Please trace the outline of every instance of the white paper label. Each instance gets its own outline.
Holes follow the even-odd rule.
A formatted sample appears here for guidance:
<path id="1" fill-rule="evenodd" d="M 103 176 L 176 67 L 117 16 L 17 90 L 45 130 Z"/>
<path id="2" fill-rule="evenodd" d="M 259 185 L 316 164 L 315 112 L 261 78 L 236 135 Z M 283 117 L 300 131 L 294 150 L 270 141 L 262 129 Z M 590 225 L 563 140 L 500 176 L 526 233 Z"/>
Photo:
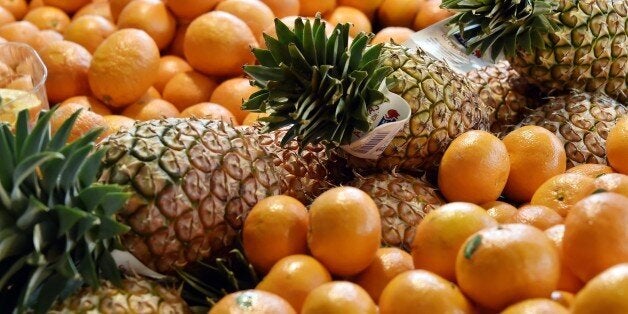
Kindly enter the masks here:
<path id="1" fill-rule="evenodd" d="M 134 256 L 128 252 L 119 250 L 113 250 L 111 253 L 114 260 L 119 268 L 128 273 L 136 274 L 157 279 L 157 280 L 165 278 L 166 276 L 162 274 L 156 272 L 146 266 Z"/>

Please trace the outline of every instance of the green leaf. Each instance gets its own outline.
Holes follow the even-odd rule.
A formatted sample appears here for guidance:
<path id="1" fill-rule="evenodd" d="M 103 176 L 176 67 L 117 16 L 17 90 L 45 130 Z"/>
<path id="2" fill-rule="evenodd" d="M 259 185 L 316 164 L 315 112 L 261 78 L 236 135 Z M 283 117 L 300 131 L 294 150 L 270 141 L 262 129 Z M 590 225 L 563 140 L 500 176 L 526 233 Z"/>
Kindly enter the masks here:
<path id="1" fill-rule="evenodd" d="M 127 200 L 131 197 L 131 193 L 120 192 L 116 193 L 110 193 L 103 198 L 101 205 L 103 209 L 105 216 L 112 216 L 120 211 L 124 206 Z"/>
<path id="2" fill-rule="evenodd" d="M 262 66 L 271 67 L 276 67 L 279 65 L 278 64 L 273 57 L 270 51 L 265 49 L 255 48 L 252 51 L 254 55 L 259 62 Z"/>
<path id="3" fill-rule="evenodd" d="M 471 259 L 476 250 L 480 247 L 482 239 L 482 236 L 478 234 L 479 235 L 476 235 L 466 243 L 463 254 L 466 259 Z"/>
<path id="4" fill-rule="evenodd" d="M 100 217 L 100 223 L 98 227 L 98 238 L 102 240 L 106 239 L 110 239 L 116 236 L 121 235 L 127 232 L 130 228 L 123 224 L 118 222 L 114 219 L 109 217 Z"/>
<path id="5" fill-rule="evenodd" d="M 75 186 L 78 181 L 78 175 L 81 168 L 87 157 L 92 149 L 92 145 L 88 145 L 79 149 L 69 156 L 63 170 L 60 175 L 59 181 L 61 188 L 68 191 L 71 187 Z"/>
<path id="6" fill-rule="evenodd" d="M 0 162 L 0 185 L 6 189 L 10 187 L 12 183 L 12 175 L 14 171 L 14 163 L 15 159 L 13 147 L 13 135 L 5 123 L 0 126 L 0 160 L 3 162 Z"/>
<path id="7" fill-rule="evenodd" d="M 80 110 L 75 111 L 70 117 L 63 122 L 59 128 L 55 133 L 49 143 L 47 149 L 50 151 L 58 151 L 66 144 L 69 137 L 71 131 L 80 113 Z"/>
<path id="8" fill-rule="evenodd" d="M 14 188 L 18 188 L 21 183 L 29 176 L 34 175 L 36 168 L 42 164 L 50 160 L 57 159 L 62 159 L 63 155 L 59 153 L 55 152 L 40 152 L 24 159 L 22 162 L 17 165 L 13 174 L 13 182 Z"/>
<path id="9" fill-rule="evenodd" d="M 28 126 L 30 118 L 28 109 L 24 109 L 18 113 L 18 116 L 15 125 L 15 148 L 16 156 L 19 156 L 18 152 L 22 151 L 22 146 L 25 142 L 27 138 L 29 132 L 29 128 Z"/>
<path id="10" fill-rule="evenodd" d="M 28 256 L 29 255 L 24 255 L 11 264 L 11 266 L 4 273 L 0 273 L 2 275 L 0 278 L 0 291 L 4 291 L 6 286 L 9 281 L 18 271 L 22 270 L 26 263 Z"/>
<path id="11" fill-rule="evenodd" d="M 80 170 L 78 177 L 80 184 L 82 188 L 87 188 L 97 180 L 97 176 L 100 169 L 101 161 L 107 152 L 103 149 L 99 149 L 88 156 Z"/>
<path id="12" fill-rule="evenodd" d="M 33 196 L 29 197 L 28 206 L 26 209 L 16 221 L 16 226 L 22 230 L 27 231 L 32 230 L 33 226 L 43 219 L 48 211 L 48 207 Z"/>
<path id="13" fill-rule="evenodd" d="M 3 261 L 9 257 L 16 256 L 28 251 L 30 247 L 29 242 L 26 236 L 18 231 L 12 228 L 13 232 L 9 234 L 4 234 L 0 239 L 0 261 Z"/>
<path id="14" fill-rule="evenodd" d="M 74 282 L 61 274 L 57 273 L 52 275 L 47 279 L 43 283 L 37 298 L 37 300 L 34 304 L 33 310 L 37 313 L 47 313 L 50 309 L 55 301 L 59 296 L 69 285 L 73 285 Z"/>
<path id="15" fill-rule="evenodd" d="M 100 285 L 100 283 L 96 269 L 96 266 L 93 259 L 92 252 L 88 248 L 86 244 L 82 246 L 83 251 L 82 254 L 82 258 L 78 266 L 78 269 L 82 277 L 89 286 L 93 288 L 98 288 Z"/>
<path id="16" fill-rule="evenodd" d="M 83 206 L 82 207 L 84 211 L 93 213 L 100 204 L 102 204 L 104 198 L 109 194 L 114 193 L 118 193 L 122 191 L 122 187 L 121 186 L 105 184 L 96 184 L 84 189 L 79 193 L 78 198 L 81 202 Z"/>
<path id="17" fill-rule="evenodd" d="M 59 221 L 59 225 L 57 237 L 61 237 L 62 235 L 66 233 L 73 227 L 82 219 L 86 218 L 88 215 L 87 213 L 80 209 L 62 205 L 57 205 L 52 209 L 56 212 Z"/>
<path id="18" fill-rule="evenodd" d="M 54 114 L 54 111 L 48 111 L 39 117 L 34 127 L 30 133 L 27 137 L 20 151 L 18 156 L 18 160 L 22 160 L 27 156 L 33 155 L 43 150 L 44 149 L 44 145 L 49 137 L 50 130 L 50 126 L 49 122 Z"/>

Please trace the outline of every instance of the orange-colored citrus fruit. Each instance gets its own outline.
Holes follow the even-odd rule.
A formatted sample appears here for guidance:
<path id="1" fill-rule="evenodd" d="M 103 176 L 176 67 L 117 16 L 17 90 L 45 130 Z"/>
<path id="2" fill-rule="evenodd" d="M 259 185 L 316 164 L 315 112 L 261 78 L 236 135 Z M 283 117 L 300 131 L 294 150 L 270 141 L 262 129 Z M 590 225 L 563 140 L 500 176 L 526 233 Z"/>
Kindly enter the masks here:
<path id="1" fill-rule="evenodd" d="M 576 166 L 575 166 L 566 170 L 566 173 L 574 173 L 589 176 L 595 178 L 599 176 L 604 174 L 613 173 L 613 169 L 609 166 L 601 164 L 581 164 Z"/>
<path id="2" fill-rule="evenodd" d="M 185 34 L 190 23 L 179 23 L 176 28 L 175 35 L 168 49 L 167 50 L 168 54 L 177 56 L 185 59 L 184 48 L 184 44 Z"/>
<path id="3" fill-rule="evenodd" d="M 61 104 L 62 105 L 69 103 L 75 103 L 81 105 L 85 110 L 89 110 L 94 112 L 103 116 L 112 115 L 112 111 L 105 105 L 96 98 L 90 96 L 86 96 L 82 95 L 83 96 L 76 96 L 65 99 Z"/>
<path id="4" fill-rule="evenodd" d="M 52 30 L 44 30 L 37 33 L 31 44 L 32 48 L 36 50 L 40 55 L 44 48 L 45 48 L 52 43 L 64 40 L 64 36 L 56 31 Z"/>
<path id="5" fill-rule="evenodd" d="M 47 6 L 43 6 L 34 9 L 30 11 L 24 16 L 24 20 L 32 23 L 41 30 L 45 30 L 48 29 L 57 31 L 62 33 L 65 29 L 70 23 L 70 17 L 63 11 L 55 7 Z"/>
<path id="6" fill-rule="evenodd" d="M 134 0 L 125 6 L 118 16 L 117 23 L 118 28 L 134 28 L 143 30 L 152 37 L 160 50 L 168 46 L 174 37 L 176 28 L 176 21 L 163 2 L 158 0 Z"/>
<path id="7" fill-rule="evenodd" d="M 379 302 L 379 309 L 381 314 L 398 313 L 473 313 L 471 305 L 456 285 L 435 274 L 425 270 L 416 269 L 402 273 L 391 280 L 382 293 Z"/>
<path id="8" fill-rule="evenodd" d="M 121 115 L 104 115 L 103 117 L 105 120 L 107 126 L 107 130 L 105 132 L 103 136 L 105 137 L 116 133 L 119 131 L 126 129 L 130 129 L 134 124 L 137 120 Z"/>
<path id="9" fill-rule="evenodd" d="M 245 220 L 243 230 L 243 244 L 245 252 L 251 264 L 257 269 L 264 273 L 268 272 L 277 261 L 289 255 L 302 254 L 307 251 L 307 234 L 309 219 L 307 210 L 301 202 L 289 196 L 281 195 L 266 197 L 257 203 L 252 209 Z"/>
<path id="10" fill-rule="evenodd" d="M 507 307 L 501 314 L 528 314 L 532 313 L 539 314 L 569 314 L 570 312 L 567 308 L 560 304 L 554 301 L 549 299 L 539 298 L 535 298 L 522 301 Z"/>
<path id="11" fill-rule="evenodd" d="M 16 21 L 0 26 L 0 36 L 8 41 L 13 42 L 19 42 L 31 45 L 36 44 L 37 38 L 39 31 L 37 27 L 30 22 L 26 21 Z"/>
<path id="12" fill-rule="evenodd" d="M 58 8 L 64 11 L 69 14 L 76 12 L 78 10 L 92 1 L 90 0 L 45 0 L 43 1 L 46 6 L 53 6 Z"/>
<path id="13" fill-rule="evenodd" d="M 139 101 L 127 107 L 122 111 L 122 115 L 141 121 L 165 118 L 172 118 L 179 117 L 180 113 L 176 106 L 166 100 L 160 99 L 151 99 L 146 102 Z"/>
<path id="14" fill-rule="evenodd" d="M 239 123 L 242 123 L 244 119 L 249 112 L 244 110 L 241 108 L 244 101 L 248 99 L 250 95 L 259 90 L 259 88 L 251 85 L 249 80 L 245 78 L 233 78 L 222 82 L 215 90 L 214 90 L 210 99 L 212 102 L 217 103 L 225 107 L 233 113 Z"/>
<path id="15" fill-rule="evenodd" d="M 27 2 L 26 0 L 0 0 L 0 6 L 9 11 L 13 16 L 15 20 L 21 20 L 25 15 L 28 11 L 28 7 Z"/>
<path id="16" fill-rule="evenodd" d="M 108 20 L 103 17 L 94 15 L 87 15 L 74 19 L 66 28 L 64 34 L 65 40 L 76 42 L 86 48 L 90 53 L 94 53 L 97 47 L 109 36 L 116 30 L 116 26 L 114 25 Z"/>
<path id="17" fill-rule="evenodd" d="M 338 0 L 338 5 L 343 6 L 347 6 L 355 8 L 361 11 L 367 15 L 371 20 L 373 17 L 375 12 L 379 7 L 384 0 Z"/>
<path id="18" fill-rule="evenodd" d="M 560 273 L 560 264 L 558 251 L 553 244 L 541 230 L 525 224 L 506 224 L 481 230 L 468 238 L 461 248 L 456 259 L 456 276 L 458 284 L 463 292 L 478 304 L 486 308 L 494 310 L 500 310 L 512 304 L 526 299 L 540 297 L 549 297 L 552 291 L 556 289 Z"/>
<path id="19" fill-rule="evenodd" d="M 378 207 L 369 195 L 359 189 L 351 187 L 335 187 L 318 196 L 310 206 L 310 225 L 307 239 L 311 255 L 321 262 L 333 274 L 343 276 L 355 275 L 367 268 L 376 256 L 376 252 L 380 245 L 381 237 L 381 220 Z"/>
<path id="20" fill-rule="evenodd" d="M 179 73 L 193 70 L 190 65 L 183 59 L 177 56 L 173 55 L 165 55 L 160 58 L 159 68 L 156 81 L 153 85 L 159 92 L 163 92 L 164 87 L 172 77 Z"/>
<path id="21" fill-rule="evenodd" d="M 414 32 L 412 29 L 405 27 L 385 27 L 376 33 L 375 37 L 371 41 L 372 44 L 385 43 L 394 42 L 398 44 L 403 44 L 410 39 Z"/>
<path id="22" fill-rule="evenodd" d="M 541 126 L 524 126 L 511 132 L 504 137 L 503 141 L 507 148 L 510 159 L 510 172 L 507 183 L 504 190 L 504 195 L 513 201 L 522 202 L 529 202 L 535 192 L 545 181 L 554 176 L 565 172 L 566 168 L 566 153 L 561 141 L 557 136 Z"/>
<path id="23" fill-rule="evenodd" d="M 211 96 L 217 84 L 214 80 L 196 71 L 186 71 L 174 75 L 165 86 L 163 90 L 162 97 L 171 102 L 181 111 L 192 105 L 204 102 L 210 101 Z"/>
<path id="24" fill-rule="evenodd" d="M 544 231 L 547 237 L 552 241 L 559 252 L 559 256 L 561 261 L 561 270 L 558 284 L 557 289 L 570 292 L 575 293 L 581 289 L 584 284 L 581 280 L 577 278 L 573 272 L 569 268 L 564 261 L 563 246 L 563 240 L 565 228 L 565 224 L 558 224 L 549 228 Z"/>
<path id="25" fill-rule="evenodd" d="M 97 2 L 93 2 L 86 5 L 80 9 L 73 15 L 72 19 L 74 20 L 80 17 L 87 15 L 93 15 L 100 16 L 106 19 L 111 22 L 114 20 L 111 13 L 109 1 L 99 1 Z"/>
<path id="26" fill-rule="evenodd" d="M 374 314 L 378 313 L 377 307 L 366 291 L 356 284 L 346 281 L 333 281 L 321 285 L 312 290 L 305 300 L 302 307 L 301 314 L 337 313 L 350 314 Z"/>
<path id="27" fill-rule="evenodd" d="M 0 6 L 0 26 L 3 25 L 10 23 L 15 21 L 15 19 L 11 12 L 4 8 L 5 7 Z"/>
<path id="28" fill-rule="evenodd" d="M 129 3 L 133 0 L 109 0 L 110 11 L 112 16 L 112 22 L 117 22 L 118 17 L 120 13 L 128 3 Z"/>
<path id="29" fill-rule="evenodd" d="M 590 280 L 586 285 L 575 297 L 571 310 L 573 314 L 596 313 L 611 313 L 615 314 L 628 313 L 628 299 L 625 294 L 628 290 L 628 263 L 622 263 L 609 268 Z"/>
<path id="30" fill-rule="evenodd" d="M 575 297 L 573 293 L 565 291 L 559 290 L 557 290 L 552 292 L 550 299 L 562 305 L 567 308 L 571 308 L 572 305 Z"/>
<path id="31" fill-rule="evenodd" d="M 218 301 L 210 310 L 208 314 L 292 314 L 296 314 L 296 312 L 287 301 L 273 293 L 259 290 L 244 290 L 229 294 Z"/>
<path id="32" fill-rule="evenodd" d="M 87 79 L 87 75 L 92 59 L 91 54 L 84 48 L 80 45 L 69 41 L 58 41 L 50 44 L 40 52 L 41 57 L 48 70 L 48 76 L 46 82 L 46 90 L 49 101 L 54 102 L 60 102 L 70 97 L 88 94 L 90 89 Z"/>
<path id="33" fill-rule="evenodd" d="M 503 224 L 504 223 L 512 223 L 512 218 L 517 212 L 517 208 L 514 206 L 505 202 L 499 201 L 491 201 L 480 205 L 482 208 L 486 209 L 488 215 L 495 219 L 499 223 Z"/>
<path id="34" fill-rule="evenodd" d="M 413 30 L 420 30 L 428 27 L 447 18 L 453 14 L 453 13 L 445 9 L 440 8 L 441 0 L 421 0 L 419 10 L 414 19 L 413 24 Z"/>
<path id="35" fill-rule="evenodd" d="M 371 32 L 372 28 L 371 23 L 368 17 L 361 11 L 355 8 L 346 6 L 339 6 L 332 11 L 326 16 L 326 20 L 329 22 L 331 27 L 333 27 L 337 24 L 351 23 L 351 26 L 349 32 L 350 36 L 356 37 L 361 31 L 367 34 Z"/>
<path id="36" fill-rule="evenodd" d="M 223 0 L 217 5 L 215 10 L 230 13 L 239 18 L 247 24 L 251 30 L 255 38 L 259 38 L 264 30 L 269 26 L 274 24 L 273 19 L 274 21 L 275 16 L 273 12 L 264 2 L 257 0 Z"/>
<path id="37" fill-rule="evenodd" d="M 314 17 L 317 13 L 324 14 L 330 12 L 336 7 L 336 0 L 319 0 L 315 1 L 307 0 L 300 0 L 299 11 L 299 15 L 309 17 Z"/>
<path id="38" fill-rule="evenodd" d="M 121 107 L 132 103 L 138 100 L 154 82 L 159 68 L 159 50 L 150 36 L 143 31 L 135 29 L 123 29 L 115 32 L 105 39 L 93 54 L 93 59 L 88 74 L 89 84 L 95 96 L 109 106 L 114 107 Z"/>
<path id="39" fill-rule="evenodd" d="M 235 117 L 229 110 L 222 106 L 218 104 L 209 102 L 203 102 L 188 107 L 182 111 L 180 116 L 183 118 L 189 117 L 193 117 L 201 119 L 220 120 L 230 123 L 234 125 L 239 125 Z"/>
<path id="40" fill-rule="evenodd" d="M 381 4 L 378 10 L 378 21 L 386 26 L 390 26 L 413 27 L 414 19 L 421 7 L 420 1 L 414 0 L 384 0 Z"/>
<path id="41" fill-rule="evenodd" d="M 149 87 L 143 96 L 137 101 L 139 102 L 143 101 L 146 102 L 153 99 L 160 99 L 162 98 L 161 95 L 157 89 L 152 86 L 150 87 Z"/>
<path id="42" fill-rule="evenodd" d="M 606 192 L 594 194 L 583 199 L 571 207 L 571 211 L 565 219 L 565 230 L 563 240 L 563 250 L 565 262 L 578 278 L 586 282 L 607 268 L 615 264 L 628 262 L 628 221 L 628 197 L 619 194 Z"/>
<path id="43" fill-rule="evenodd" d="M 201 15 L 206 13 L 212 10 L 221 0 L 165 0 L 165 2 L 168 7 L 173 13 L 177 17 L 182 20 L 190 21 L 196 18 Z"/>
<path id="44" fill-rule="evenodd" d="M 242 73 L 242 66 L 246 64 L 253 64 L 255 60 L 250 48 L 258 47 L 257 42 L 252 32 L 245 22 L 230 13 L 218 11 L 213 11 L 196 18 L 189 26 L 184 37 L 184 51 L 186 59 L 193 68 L 209 75 L 222 76 L 235 76 Z M 215 56 L 208 59 L 208 55 Z"/>
<path id="45" fill-rule="evenodd" d="M 567 215 L 572 205 L 595 191 L 595 179 L 580 174 L 564 173 L 550 178 L 539 187 L 533 195 L 530 203 L 534 205 L 543 205 L 551 208 L 558 212 L 563 217 Z"/>
<path id="46" fill-rule="evenodd" d="M 449 202 L 458 201 L 480 204 L 496 200 L 500 195 L 508 178 L 510 167 L 508 153 L 504 144 L 495 136 L 485 131 L 473 130 L 462 134 L 452 141 L 442 157 L 438 173 L 438 185 L 442 193 Z"/>
<path id="47" fill-rule="evenodd" d="M 497 225 L 496 221 L 487 214 L 486 210 L 476 205 L 469 203 L 456 202 L 446 204 L 428 213 L 418 225 L 416 229 L 411 251 L 415 268 L 424 269 L 435 273 L 450 281 L 455 281 L 455 269 L 456 257 L 460 248 L 469 236 L 480 230 Z"/>
<path id="48" fill-rule="evenodd" d="M 107 127 L 105 119 L 100 115 L 88 110 L 83 110 L 83 106 L 73 103 L 69 103 L 64 105 L 59 106 L 54 113 L 51 119 L 51 131 L 54 135 L 56 132 L 68 118 L 78 110 L 82 110 L 78 116 L 68 137 L 68 142 L 71 142 L 79 138 L 88 132 L 96 128 L 103 128 L 103 132 Z M 103 138 L 102 134 L 100 138 Z"/>
<path id="49" fill-rule="evenodd" d="M 596 191 L 602 191 L 618 193 L 628 197 L 628 175 L 621 174 L 617 173 L 612 173 L 603 175 L 602 175 L 595 179 L 595 183 Z"/>
<path id="50" fill-rule="evenodd" d="M 244 125 L 248 125 L 250 126 L 255 124 L 258 123 L 258 119 L 268 116 L 268 114 L 266 113 L 259 113 L 251 112 L 246 115 L 241 124 Z"/>
<path id="51" fill-rule="evenodd" d="M 354 277 L 353 281 L 367 291 L 374 301 L 378 302 L 381 294 L 383 290 L 393 278 L 406 271 L 414 269 L 412 256 L 404 250 L 394 247 L 388 247 L 384 248 L 379 248 L 376 253 L 376 257 L 366 269 Z"/>
<path id="52" fill-rule="evenodd" d="M 274 293 L 288 301 L 297 312 L 301 311 L 303 303 L 310 292 L 317 287 L 332 280 L 330 273 L 325 269 L 323 265 L 311 256 L 298 254 L 288 256 L 279 260 L 264 277 L 262 281 L 255 287 L 257 289 Z"/>
<path id="53" fill-rule="evenodd" d="M 618 172 L 628 175 L 628 116 L 624 116 L 619 119 L 614 127 L 610 129 L 607 137 L 606 144 L 607 159 L 608 159 L 610 166 Z"/>
<path id="54" fill-rule="evenodd" d="M 511 222 L 516 223 L 521 223 L 531 225 L 541 230 L 545 230 L 555 225 L 561 224 L 563 221 L 563 217 L 554 210 L 546 206 L 540 205 L 528 205 L 523 206 L 519 208 L 515 215 L 511 218 Z"/>
<path id="55" fill-rule="evenodd" d="M 276 17 L 281 18 L 288 16 L 295 16 L 299 14 L 300 6 L 300 0 L 261 0 L 261 2 L 265 3 L 273 12 Z"/>

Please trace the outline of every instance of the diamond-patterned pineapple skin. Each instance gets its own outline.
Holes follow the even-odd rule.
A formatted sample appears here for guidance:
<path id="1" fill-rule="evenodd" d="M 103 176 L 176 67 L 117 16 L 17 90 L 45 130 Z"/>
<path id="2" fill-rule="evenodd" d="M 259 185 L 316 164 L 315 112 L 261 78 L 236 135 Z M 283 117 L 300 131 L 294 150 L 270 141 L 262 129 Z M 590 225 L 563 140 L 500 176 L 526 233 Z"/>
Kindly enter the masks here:
<path id="1" fill-rule="evenodd" d="M 126 185 L 134 194 L 119 217 L 120 221 L 130 226 L 132 230 L 122 237 L 122 242 L 129 251 L 150 268 L 163 272 L 169 272 L 174 267 L 185 268 L 189 263 L 199 260 L 205 260 L 230 248 L 238 235 L 248 212 L 259 200 L 272 195 L 287 194 L 305 201 L 332 186 L 332 179 L 342 179 L 336 172 L 325 169 L 327 160 L 332 161 L 333 153 L 328 158 L 321 146 L 300 152 L 296 149 L 281 149 L 276 144 L 278 133 L 261 134 L 252 127 L 237 128 L 219 121 L 187 119 L 164 119 L 137 123 L 132 129 L 114 134 L 101 144 L 108 150 L 103 162 L 101 181 Z"/>
<path id="2" fill-rule="evenodd" d="M 416 227 L 426 214 L 446 203 L 435 187 L 423 179 L 409 175 L 395 172 L 381 173 L 362 177 L 358 176 L 349 185 L 359 188 L 371 196 L 379 208 L 382 221 L 382 244 L 386 246 L 395 246 L 410 251 Z"/>
<path id="3" fill-rule="evenodd" d="M 584 163 L 592 163 L 607 164 L 606 155 L 606 139 L 609 131 L 621 116 L 628 114 L 628 107 L 601 93 L 572 92 L 566 95 L 549 98 L 545 104 L 527 113 L 525 117 L 515 128 L 527 125 L 536 125 L 541 126 L 555 133 L 563 143 L 567 154 L 567 168 Z"/>

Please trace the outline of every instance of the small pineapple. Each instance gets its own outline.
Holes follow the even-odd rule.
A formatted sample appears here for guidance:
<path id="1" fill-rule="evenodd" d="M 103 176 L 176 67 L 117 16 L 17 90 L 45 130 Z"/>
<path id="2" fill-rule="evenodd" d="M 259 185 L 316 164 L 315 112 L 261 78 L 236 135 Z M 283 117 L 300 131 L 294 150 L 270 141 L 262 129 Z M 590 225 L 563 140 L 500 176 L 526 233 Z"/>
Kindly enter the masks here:
<path id="1" fill-rule="evenodd" d="M 525 117 L 515 128 L 527 125 L 539 125 L 555 133 L 563 141 L 567 156 L 567 168 L 583 163 L 594 163 L 607 164 L 606 157 L 606 138 L 609 130 L 613 127 L 620 117 L 628 114 L 628 107 L 601 93 L 572 92 L 562 96 L 549 98 L 545 104 L 527 113 Z"/>
<path id="2" fill-rule="evenodd" d="M 133 277 L 123 279 L 121 286 L 118 287 L 107 281 L 102 282 L 99 288 L 86 287 L 73 295 L 58 303 L 47 314 L 77 314 L 100 313 L 134 313 L 157 314 L 186 314 L 191 312 L 187 304 L 181 297 L 179 291 L 164 286 L 150 280 Z"/>
<path id="3" fill-rule="evenodd" d="M 382 244 L 388 246 L 395 246 L 410 251 L 416 227 L 426 214 L 445 203 L 435 187 L 423 179 L 408 175 L 395 172 L 381 173 L 363 177 L 359 176 L 348 184 L 362 190 L 371 196 L 378 206 L 382 220 Z"/>

